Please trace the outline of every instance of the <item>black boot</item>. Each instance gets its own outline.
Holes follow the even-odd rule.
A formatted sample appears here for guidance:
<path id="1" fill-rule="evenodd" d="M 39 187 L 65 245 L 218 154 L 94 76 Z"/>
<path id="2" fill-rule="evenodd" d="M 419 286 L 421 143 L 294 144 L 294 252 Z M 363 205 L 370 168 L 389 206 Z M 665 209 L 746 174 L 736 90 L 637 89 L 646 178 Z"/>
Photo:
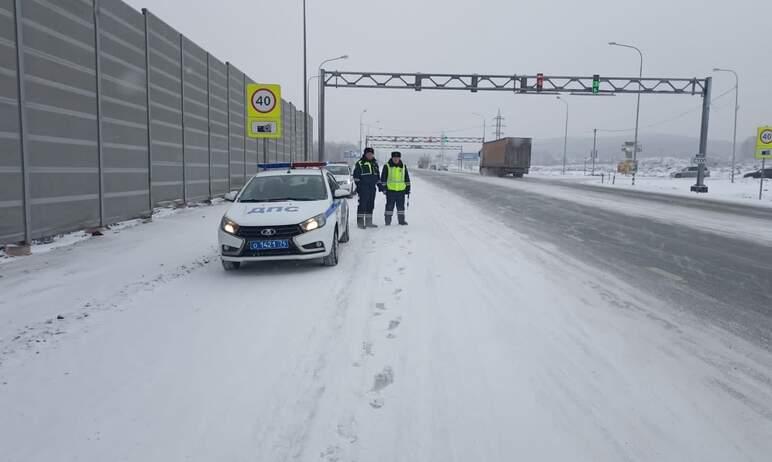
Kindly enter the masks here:
<path id="1" fill-rule="evenodd" d="M 365 220 L 365 226 L 368 228 L 377 228 L 378 226 L 373 223 L 373 217 L 371 214 L 367 214 Z"/>
<path id="2" fill-rule="evenodd" d="M 358 215 L 357 218 L 357 227 L 360 229 L 365 229 L 366 225 L 365 224 L 365 216 L 363 215 Z"/>
<path id="3" fill-rule="evenodd" d="M 392 216 L 387 214 L 387 215 L 384 216 L 385 224 L 387 226 L 391 226 Z"/>
<path id="4" fill-rule="evenodd" d="M 407 220 L 406 222 L 405 215 L 403 214 L 398 214 L 398 219 L 399 225 L 408 225 Z"/>

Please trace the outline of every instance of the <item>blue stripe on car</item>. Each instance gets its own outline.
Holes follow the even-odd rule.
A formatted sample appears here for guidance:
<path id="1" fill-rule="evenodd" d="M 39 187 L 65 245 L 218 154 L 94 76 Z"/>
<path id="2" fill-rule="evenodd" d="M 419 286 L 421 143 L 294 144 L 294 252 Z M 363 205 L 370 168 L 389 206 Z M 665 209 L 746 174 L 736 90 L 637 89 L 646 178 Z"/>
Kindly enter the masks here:
<path id="1" fill-rule="evenodd" d="M 325 211 L 325 217 L 327 217 L 327 218 L 334 213 L 337 208 L 340 204 L 340 201 L 333 201 L 333 202 L 329 208 Z"/>

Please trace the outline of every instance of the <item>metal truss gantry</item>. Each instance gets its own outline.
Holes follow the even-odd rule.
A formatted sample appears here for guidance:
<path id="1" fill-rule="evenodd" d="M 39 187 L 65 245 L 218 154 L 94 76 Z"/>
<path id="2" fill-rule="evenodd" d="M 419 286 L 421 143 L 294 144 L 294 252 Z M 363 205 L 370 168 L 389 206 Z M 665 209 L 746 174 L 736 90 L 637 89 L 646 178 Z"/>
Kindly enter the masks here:
<path id="1" fill-rule="evenodd" d="M 440 145 L 444 143 L 482 143 L 482 137 L 437 136 L 417 136 L 395 135 L 374 135 L 366 137 L 368 141 L 375 142 L 404 143 L 437 144 Z"/>
<path id="2" fill-rule="evenodd" d="M 432 150 L 437 151 L 443 149 L 449 151 L 457 151 L 461 152 L 463 149 L 463 145 L 449 145 L 427 144 L 411 144 L 389 143 L 374 143 L 376 144 L 367 145 L 375 149 L 410 150 Z"/>
<path id="3" fill-rule="evenodd" d="M 498 91 L 516 94 L 548 95 L 563 94 L 596 96 L 622 94 L 698 95 L 703 97 L 700 137 L 697 157 L 706 158 L 712 78 L 656 78 L 585 76 L 517 75 L 416 73 L 333 71 L 320 69 L 318 130 L 319 134 L 319 158 L 324 161 L 325 125 L 325 91 L 327 87 L 342 88 L 424 90 L 448 90 L 477 92 L 484 91 Z M 704 182 L 704 163 L 700 163 L 696 183 L 690 190 L 697 192 L 708 192 Z M 597 91 L 593 89 L 594 80 L 598 82 Z"/>

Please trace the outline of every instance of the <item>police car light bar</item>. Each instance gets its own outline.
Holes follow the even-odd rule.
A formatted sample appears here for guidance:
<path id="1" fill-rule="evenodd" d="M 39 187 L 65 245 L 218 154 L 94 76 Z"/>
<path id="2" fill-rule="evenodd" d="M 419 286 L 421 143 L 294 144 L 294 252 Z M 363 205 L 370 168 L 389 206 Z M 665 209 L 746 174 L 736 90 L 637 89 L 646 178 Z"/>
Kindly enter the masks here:
<path id="1" fill-rule="evenodd" d="M 290 169 L 303 168 L 320 168 L 326 166 L 327 162 L 286 162 L 282 163 L 258 163 L 257 165 L 258 169 L 263 170 Z"/>
<path id="2" fill-rule="evenodd" d="M 327 162 L 293 162 L 291 165 L 292 168 L 319 168 L 323 167 L 327 165 Z"/>
<path id="3" fill-rule="evenodd" d="M 275 169 L 287 169 L 291 168 L 292 163 L 258 163 L 257 165 L 258 169 L 264 170 Z"/>

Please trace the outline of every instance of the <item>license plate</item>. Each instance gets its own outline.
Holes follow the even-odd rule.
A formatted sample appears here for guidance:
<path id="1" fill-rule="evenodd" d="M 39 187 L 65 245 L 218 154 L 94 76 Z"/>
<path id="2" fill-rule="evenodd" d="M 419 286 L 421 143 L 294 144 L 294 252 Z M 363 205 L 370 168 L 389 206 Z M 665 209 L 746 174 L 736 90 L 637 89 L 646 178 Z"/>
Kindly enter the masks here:
<path id="1" fill-rule="evenodd" d="M 274 240 L 252 241 L 249 242 L 249 248 L 254 251 L 261 250 L 289 249 L 289 240 Z"/>

